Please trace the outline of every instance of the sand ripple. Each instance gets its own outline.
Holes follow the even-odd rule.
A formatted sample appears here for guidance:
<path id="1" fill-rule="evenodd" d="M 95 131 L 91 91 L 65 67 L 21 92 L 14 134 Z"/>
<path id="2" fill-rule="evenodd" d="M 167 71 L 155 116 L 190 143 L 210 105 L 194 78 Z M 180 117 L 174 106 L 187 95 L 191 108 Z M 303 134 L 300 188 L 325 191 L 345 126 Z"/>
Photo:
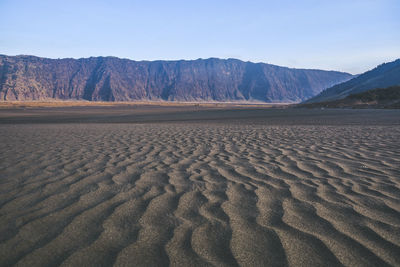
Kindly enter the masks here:
<path id="1" fill-rule="evenodd" d="M 0 266 L 51 266 L 55 265 L 76 266 L 287 266 L 400 266 L 400 126 L 278 126 L 218 124 L 166 124 L 116 124 L 4 125 L 0 127 Z"/>

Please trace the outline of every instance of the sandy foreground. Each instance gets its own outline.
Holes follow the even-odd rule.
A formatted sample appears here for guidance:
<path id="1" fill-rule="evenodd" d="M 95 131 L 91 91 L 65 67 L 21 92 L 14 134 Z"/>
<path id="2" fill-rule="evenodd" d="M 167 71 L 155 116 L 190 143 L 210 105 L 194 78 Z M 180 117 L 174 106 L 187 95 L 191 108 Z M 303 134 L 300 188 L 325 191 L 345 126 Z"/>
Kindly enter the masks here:
<path id="1" fill-rule="evenodd" d="M 248 108 L 217 109 L 206 107 L 172 108 L 91 107 L 35 108 L 8 107 L 0 111 L 0 266 L 208 266 L 400 266 L 400 110 L 315 110 Z"/>

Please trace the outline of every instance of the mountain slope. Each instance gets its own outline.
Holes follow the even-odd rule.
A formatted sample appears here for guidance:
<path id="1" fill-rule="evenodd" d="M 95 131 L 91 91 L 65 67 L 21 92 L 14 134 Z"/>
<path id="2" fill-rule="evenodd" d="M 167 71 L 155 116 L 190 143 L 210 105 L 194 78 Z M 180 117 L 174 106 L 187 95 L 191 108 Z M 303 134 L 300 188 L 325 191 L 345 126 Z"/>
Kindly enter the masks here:
<path id="1" fill-rule="evenodd" d="M 96 57 L 80 59 L 50 59 L 31 56 L 0 56 L 0 100 L 27 100 L 66 99 L 97 101 L 124 101 L 147 100 L 190 101 L 251 101 L 274 102 L 292 102 L 304 100 L 335 84 L 351 79 L 351 74 L 332 71 L 293 69 L 268 64 L 245 62 L 234 59 L 225 60 L 213 58 L 188 61 L 135 61 L 111 57 Z"/>
<path id="2" fill-rule="evenodd" d="M 306 103 L 310 103 L 330 101 L 344 98 L 349 95 L 363 92 L 369 90 L 377 88 L 386 88 L 392 86 L 400 85 L 400 58 L 392 62 L 383 64 L 378 66 L 372 70 L 366 72 L 348 81 L 334 86 L 325 90 L 318 95 L 304 102 Z"/>
<path id="3" fill-rule="evenodd" d="M 396 109 L 400 108 L 400 86 L 393 86 L 391 87 L 374 89 L 355 94 L 348 95 L 348 96 L 342 99 L 335 100 L 324 102 L 309 103 L 305 104 L 300 104 L 299 107 L 307 107 L 316 108 L 320 107 L 329 108 L 396 108 Z"/>

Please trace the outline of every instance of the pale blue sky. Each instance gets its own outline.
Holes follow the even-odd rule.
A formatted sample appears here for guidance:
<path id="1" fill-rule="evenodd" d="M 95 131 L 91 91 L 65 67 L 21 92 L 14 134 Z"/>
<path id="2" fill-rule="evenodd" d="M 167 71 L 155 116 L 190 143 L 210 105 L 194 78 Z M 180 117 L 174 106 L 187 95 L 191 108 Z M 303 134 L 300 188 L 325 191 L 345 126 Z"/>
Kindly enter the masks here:
<path id="1" fill-rule="evenodd" d="M 9 0 L 0 0 L 0 54 L 12 55 L 27 54 L 51 58 L 103 56 L 114 56 L 136 60 L 177 59 L 191 59 L 215 57 L 224 58 L 236 58 L 247 61 L 262 62 L 291 67 L 330 69 L 358 73 L 363 72 L 377 65 L 400 57 L 400 0 L 394 0 L 318 0 L 291 1 L 287 0 L 275 1 L 208 0 L 200 1 L 164 1 L 158 0 L 136 1 L 119 0 L 105 1 Z"/>

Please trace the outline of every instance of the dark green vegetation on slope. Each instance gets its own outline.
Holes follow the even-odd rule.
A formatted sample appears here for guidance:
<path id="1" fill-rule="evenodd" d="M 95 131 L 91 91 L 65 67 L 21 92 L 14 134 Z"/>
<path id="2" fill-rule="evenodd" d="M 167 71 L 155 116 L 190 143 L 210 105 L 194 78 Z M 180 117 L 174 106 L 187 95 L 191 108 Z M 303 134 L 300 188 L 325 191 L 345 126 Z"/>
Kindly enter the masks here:
<path id="1" fill-rule="evenodd" d="M 351 74 L 332 71 L 293 69 L 268 64 L 245 62 L 234 59 L 225 60 L 213 58 L 207 59 L 171 61 L 135 61 L 110 57 L 95 57 L 83 59 L 50 59 L 31 56 L 0 56 L 0 100 L 46 100 L 50 99 L 67 100 L 112 101 L 162 100 L 175 101 L 243 101 L 280 102 L 298 102 L 314 96 L 324 89 L 352 78 Z"/>
<path id="2" fill-rule="evenodd" d="M 299 106 L 312 107 L 316 107 L 339 108 L 400 108 L 400 86 L 394 86 L 392 87 L 375 89 L 356 94 L 352 94 L 342 99 L 331 101 L 322 102 L 305 104 Z"/>

